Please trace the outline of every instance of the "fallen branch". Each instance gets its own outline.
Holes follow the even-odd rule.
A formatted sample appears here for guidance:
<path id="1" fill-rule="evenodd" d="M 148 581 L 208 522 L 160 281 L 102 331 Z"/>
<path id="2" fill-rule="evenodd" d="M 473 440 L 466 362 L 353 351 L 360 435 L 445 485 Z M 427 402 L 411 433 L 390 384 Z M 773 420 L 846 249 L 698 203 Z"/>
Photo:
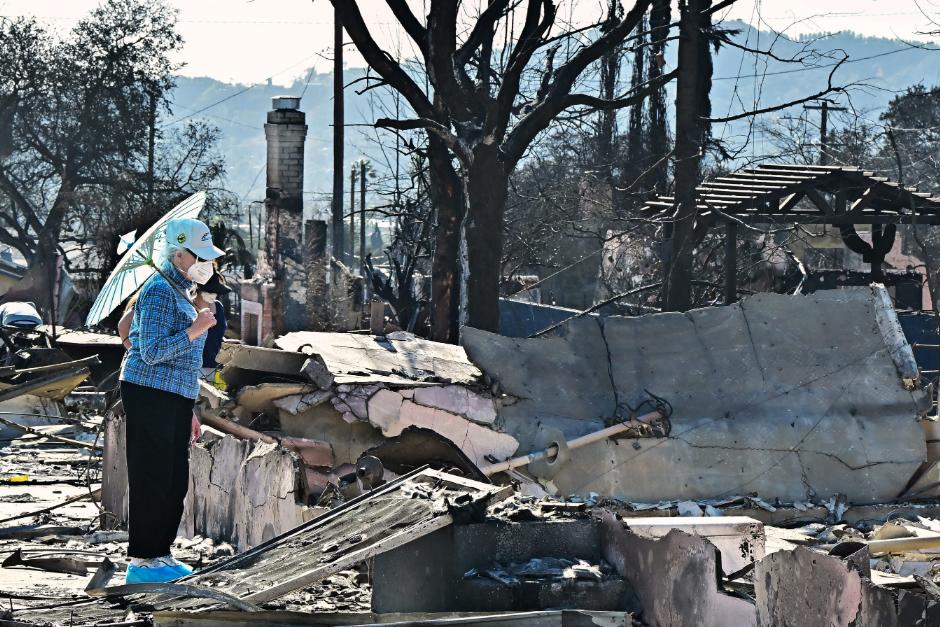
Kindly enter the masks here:
<path id="1" fill-rule="evenodd" d="M 99 489 L 70 498 L 48 507 L 30 512 L 25 513 L 10 517 L 0 520 L 0 524 L 49 512 L 69 504 L 81 501 L 91 497 L 92 499 L 101 497 L 101 489 Z"/>

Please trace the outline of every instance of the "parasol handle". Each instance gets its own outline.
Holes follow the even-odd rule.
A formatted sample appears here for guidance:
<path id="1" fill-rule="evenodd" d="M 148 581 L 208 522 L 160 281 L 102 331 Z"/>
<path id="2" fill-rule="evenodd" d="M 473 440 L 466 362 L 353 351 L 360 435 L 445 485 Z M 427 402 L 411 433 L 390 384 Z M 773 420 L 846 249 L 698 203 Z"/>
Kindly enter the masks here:
<path id="1" fill-rule="evenodd" d="M 148 258 L 138 249 L 136 252 L 143 257 L 148 264 L 181 296 L 190 304 L 195 307 L 194 300 L 186 293 L 177 286 L 174 281 L 167 277 L 153 261 L 154 260 Z"/>

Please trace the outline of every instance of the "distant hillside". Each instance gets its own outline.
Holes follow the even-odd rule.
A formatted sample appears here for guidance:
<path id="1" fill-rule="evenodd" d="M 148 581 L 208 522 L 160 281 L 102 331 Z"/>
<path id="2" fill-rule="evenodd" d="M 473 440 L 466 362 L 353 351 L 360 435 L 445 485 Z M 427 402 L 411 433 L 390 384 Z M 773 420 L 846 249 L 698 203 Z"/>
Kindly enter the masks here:
<path id="1" fill-rule="evenodd" d="M 301 107 L 306 112 L 308 127 L 305 188 L 308 192 L 308 204 L 325 206 L 331 185 L 332 75 L 313 73 L 308 86 L 302 80 L 287 88 L 281 86 L 228 84 L 211 78 L 179 78 L 173 96 L 175 117 L 185 116 L 216 103 L 200 115 L 223 131 L 221 147 L 228 163 L 228 187 L 248 201 L 263 198 L 265 147 L 263 125 L 273 96 L 287 94 L 298 95 L 305 91 Z M 824 51 L 844 50 L 851 58 L 836 75 L 836 83 L 866 82 L 870 87 L 852 90 L 852 103 L 858 111 L 875 110 L 868 115 L 875 118 L 896 92 L 919 82 L 934 85 L 940 83 L 940 53 L 911 47 L 898 40 L 858 36 L 848 33 L 817 37 L 815 48 Z M 759 107 L 807 96 L 824 86 L 833 62 L 824 58 L 816 62 L 824 67 L 808 69 L 762 57 L 755 68 L 754 56 L 725 45 L 716 56 L 712 93 L 713 115 L 719 117 L 751 107 L 759 95 Z M 366 124 L 372 121 L 368 95 L 355 95 L 353 88 L 347 88 L 346 95 L 346 124 Z M 347 131 L 346 164 L 365 154 L 376 155 L 375 147 L 363 136 L 370 131 L 364 127 L 349 127 Z M 753 48 L 766 49 L 774 39 L 772 34 L 754 30 L 741 23 L 725 23 L 726 27 L 742 29 L 736 40 Z M 747 130 L 746 123 L 735 123 L 726 129 L 715 127 L 714 135 L 743 140 Z M 786 57 L 798 53 L 803 43 L 778 41 L 773 47 L 777 56 Z M 346 84 L 362 75 L 363 69 L 351 69 L 346 72 Z M 796 108 L 773 115 L 799 115 L 802 111 Z M 668 58 L 671 67 L 675 64 L 675 50 Z M 762 154 L 758 137 L 755 153 Z M 373 96 L 380 97 L 382 92 L 376 89 Z"/>

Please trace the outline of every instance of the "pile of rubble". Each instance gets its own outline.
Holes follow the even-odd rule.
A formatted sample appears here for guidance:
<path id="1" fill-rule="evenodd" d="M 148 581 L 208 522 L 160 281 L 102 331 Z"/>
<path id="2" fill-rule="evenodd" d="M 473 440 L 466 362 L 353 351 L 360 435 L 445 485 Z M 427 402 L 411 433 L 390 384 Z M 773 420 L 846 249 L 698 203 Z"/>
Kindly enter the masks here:
<path id="1" fill-rule="evenodd" d="M 108 584 L 108 569 L 99 570 L 88 591 L 62 607 L 17 608 L 15 620 L 75 624 L 151 620 L 157 625 L 226 624 L 485 624 L 744 625 L 940 625 L 940 469 L 929 445 L 936 432 L 929 395 L 884 289 L 875 287 L 794 297 L 763 294 L 733 306 L 634 318 L 585 318 L 568 321 L 544 337 L 521 340 L 464 328 L 461 346 L 442 345 L 406 334 L 290 333 L 266 348 L 227 343 L 219 354 L 220 376 L 202 384 L 198 407 L 205 429 L 191 453 L 191 484 L 181 531 L 198 572 L 177 586 L 147 591 Z M 127 519 L 122 416 L 119 403 L 98 420 L 79 420 L 103 428 L 100 525 L 120 529 Z M 36 569 L 36 546 L 26 544 L 7 570 Z M 86 524 L 70 541 L 82 542 L 94 525 Z M 106 550 L 109 562 L 118 563 L 120 544 Z M 54 523 L 33 517 L 32 528 Z"/>

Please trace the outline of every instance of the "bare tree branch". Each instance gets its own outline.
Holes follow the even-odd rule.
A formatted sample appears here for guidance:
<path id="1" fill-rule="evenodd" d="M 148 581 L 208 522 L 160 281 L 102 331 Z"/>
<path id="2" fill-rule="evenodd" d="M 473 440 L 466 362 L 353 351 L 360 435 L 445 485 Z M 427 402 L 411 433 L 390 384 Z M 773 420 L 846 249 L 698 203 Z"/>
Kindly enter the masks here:
<path id="1" fill-rule="evenodd" d="M 427 118 L 422 118 L 407 120 L 401 120 L 386 118 L 379 118 L 373 125 L 378 128 L 386 128 L 398 130 L 409 130 L 424 129 L 442 139 L 450 150 L 467 165 L 473 164 L 473 154 L 446 126 L 434 120 Z"/>
<path id="2" fill-rule="evenodd" d="M 840 66 L 850 58 L 846 54 L 832 69 L 829 74 L 826 88 L 816 93 L 803 98 L 797 99 L 784 103 L 763 108 L 753 110 L 730 116 L 718 118 L 705 118 L 704 121 L 711 123 L 716 123 L 729 122 L 785 109 L 795 105 L 800 104 L 821 98 L 826 95 L 833 93 L 844 93 L 848 90 L 846 86 L 833 86 L 833 76 Z"/>

